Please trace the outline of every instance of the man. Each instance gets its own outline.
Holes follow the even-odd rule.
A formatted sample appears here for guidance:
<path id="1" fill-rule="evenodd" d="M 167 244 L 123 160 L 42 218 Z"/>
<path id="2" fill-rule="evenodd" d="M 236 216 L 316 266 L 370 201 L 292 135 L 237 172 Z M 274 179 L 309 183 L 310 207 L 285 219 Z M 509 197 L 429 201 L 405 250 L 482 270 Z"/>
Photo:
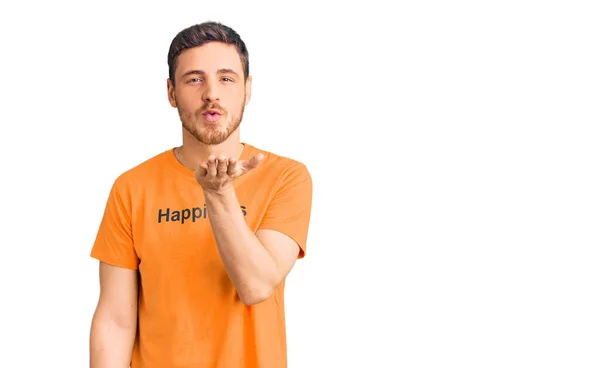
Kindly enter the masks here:
<path id="1" fill-rule="evenodd" d="M 207 22 L 184 29 L 173 40 L 168 54 L 169 76 L 167 80 L 168 100 L 179 112 L 183 134 L 182 145 L 159 154 L 120 175 L 114 182 L 91 254 L 100 261 L 100 297 L 92 320 L 90 338 L 90 363 L 92 368 L 163 368 L 188 367 L 235 368 L 239 367 L 284 368 L 287 364 L 283 291 L 286 277 L 297 259 L 305 255 L 312 196 L 312 178 L 303 163 L 257 148 L 241 141 L 239 128 L 245 107 L 250 101 L 252 79 L 249 73 L 248 51 L 237 33 L 227 26 L 214 22 Z"/>

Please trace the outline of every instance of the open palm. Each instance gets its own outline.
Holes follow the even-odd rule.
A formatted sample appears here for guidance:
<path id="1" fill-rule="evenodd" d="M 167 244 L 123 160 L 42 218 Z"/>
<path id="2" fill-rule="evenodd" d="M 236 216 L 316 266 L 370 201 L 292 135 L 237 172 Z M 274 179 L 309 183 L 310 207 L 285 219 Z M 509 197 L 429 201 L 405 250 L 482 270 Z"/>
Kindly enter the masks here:
<path id="1" fill-rule="evenodd" d="M 195 172 L 196 181 L 200 184 L 205 191 L 218 191 L 229 185 L 235 179 L 258 167 L 264 158 L 264 154 L 260 153 L 247 160 L 238 160 L 233 158 L 210 156 L 207 162 L 200 163 Z"/>

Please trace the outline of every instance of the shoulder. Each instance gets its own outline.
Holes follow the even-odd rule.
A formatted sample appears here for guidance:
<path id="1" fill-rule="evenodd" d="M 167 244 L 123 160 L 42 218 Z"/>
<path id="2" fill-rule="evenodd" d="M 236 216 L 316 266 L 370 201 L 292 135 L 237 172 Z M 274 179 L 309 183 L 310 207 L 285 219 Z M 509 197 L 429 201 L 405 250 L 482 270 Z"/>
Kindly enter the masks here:
<path id="1" fill-rule="evenodd" d="M 272 172 L 274 171 L 283 174 L 301 174 L 310 176 L 309 170 L 306 164 L 294 158 L 288 157 L 268 150 L 245 143 L 249 150 L 248 157 L 249 158 L 261 152 L 265 156 L 261 165 L 264 169 L 268 169 Z"/>
<path id="2" fill-rule="evenodd" d="M 123 172 L 114 179 L 114 186 L 120 189 L 130 189 L 145 182 L 155 176 L 163 170 L 163 167 L 169 163 L 168 155 L 172 153 L 172 149 L 168 149 L 157 154 L 131 167 Z"/>
<path id="3" fill-rule="evenodd" d="M 311 174 L 309 169 L 305 163 L 294 158 L 285 156 L 268 150 L 245 143 L 249 150 L 247 157 L 250 158 L 259 153 L 263 154 L 264 158 L 257 171 L 260 177 L 264 179 L 269 178 L 280 185 L 287 184 L 291 182 L 312 182 Z"/>

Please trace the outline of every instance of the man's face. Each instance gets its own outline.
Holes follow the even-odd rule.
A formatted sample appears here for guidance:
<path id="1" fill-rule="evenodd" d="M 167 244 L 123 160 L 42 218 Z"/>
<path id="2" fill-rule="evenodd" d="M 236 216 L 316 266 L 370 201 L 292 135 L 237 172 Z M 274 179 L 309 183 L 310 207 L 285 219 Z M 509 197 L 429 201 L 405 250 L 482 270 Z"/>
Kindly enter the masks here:
<path id="1" fill-rule="evenodd" d="M 172 106 L 177 108 L 182 122 L 183 128 L 199 141 L 209 145 L 216 145 L 225 141 L 239 126 L 243 116 L 244 108 L 250 100 L 251 77 L 244 83 L 243 67 L 238 52 L 234 46 L 216 42 L 211 42 L 201 46 L 186 50 L 179 55 L 175 72 L 175 89 L 169 79 L 168 84 L 169 99 Z"/>

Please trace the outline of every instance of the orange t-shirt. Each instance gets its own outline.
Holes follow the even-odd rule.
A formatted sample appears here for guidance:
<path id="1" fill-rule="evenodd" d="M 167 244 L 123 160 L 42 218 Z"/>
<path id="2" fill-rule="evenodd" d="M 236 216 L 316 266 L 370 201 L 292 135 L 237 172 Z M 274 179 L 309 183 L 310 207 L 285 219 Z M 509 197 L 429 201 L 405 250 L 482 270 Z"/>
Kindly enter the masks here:
<path id="1" fill-rule="evenodd" d="M 91 256 L 109 264 L 139 271 L 140 279 L 138 319 L 138 331 L 132 356 L 131 368 L 240 368 L 244 367 L 285 368 L 287 364 L 286 334 L 284 311 L 284 280 L 267 301 L 248 307 L 240 301 L 221 261 L 211 228 L 201 186 L 195 181 L 194 172 L 181 165 L 174 155 L 172 148 L 125 172 L 116 179 L 110 193 Z M 261 151 L 265 156 L 259 167 L 234 180 L 235 191 L 248 226 L 255 232 L 262 228 L 280 231 L 295 240 L 300 248 L 299 258 L 304 258 L 312 200 L 312 179 L 304 164 L 257 148 L 245 143 L 241 159 L 248 159 Z"/>

